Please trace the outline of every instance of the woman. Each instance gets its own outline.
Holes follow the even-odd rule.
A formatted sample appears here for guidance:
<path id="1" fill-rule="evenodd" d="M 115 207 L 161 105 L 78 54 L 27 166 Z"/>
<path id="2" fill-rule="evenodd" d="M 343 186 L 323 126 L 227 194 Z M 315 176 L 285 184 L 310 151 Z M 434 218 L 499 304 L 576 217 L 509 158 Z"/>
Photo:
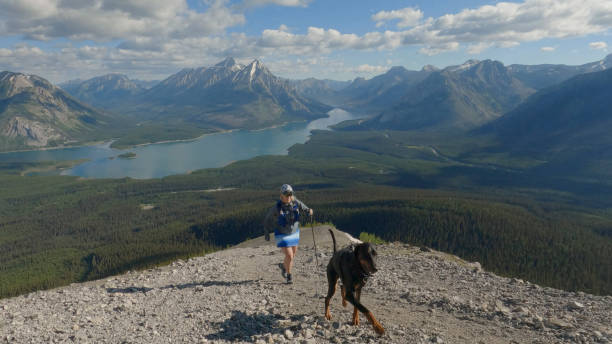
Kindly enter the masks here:
<path id="1" fill-rule="evenodd" d="M 280 194 L 280 198 L 275 205 L 268 212 L 264 221 L 265 240 L 269 241 L 270 237 L 269 233 L 273 227 L 274 229 L 275 240 L 277 245 L 285 255 L 284 262 L 280 265 L 283 275 L 286 279 L 288 284 L 292 283 L 292 276 L 291 272 L 295 256 L 299 242 L 299 237 L 300 233 L 299 226 L 300 209 L 311 216 L 313 215 L 313 210 L 309 208 L 295 197 L 291 185 L 285 184 L 281 186 Z"/>

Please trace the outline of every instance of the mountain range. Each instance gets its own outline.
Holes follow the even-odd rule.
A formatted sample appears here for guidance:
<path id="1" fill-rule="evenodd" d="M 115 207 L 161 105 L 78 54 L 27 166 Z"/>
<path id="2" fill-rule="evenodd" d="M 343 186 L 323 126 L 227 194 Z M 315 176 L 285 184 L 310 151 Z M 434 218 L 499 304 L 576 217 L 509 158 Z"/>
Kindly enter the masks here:
<path id="1" fill-rule="evenodd" d="M 372 117 L 369 121 L 362 122 L 359 126 L 347 127 L 353 129 L 366 128 L 373 129 L 470 130 L 498 118 L 518 105 L 530 95 L 541 89 L 552 86 L 577 75 L 604 70 L 612 66 L 612 54 L 603 60 L 578 66 L 554 65 L 518 65 L 504 66 L 501 62 L 488 60 L 482 61 L 470 60 L 461 65 L 451 66 L 441 69 L 426 65 L 421 71 L 409 71 L 402 67 L 393 67 L 388 72 L 368 80 L 357 78 L 347 87 L 333 94 L 335 101 L 351 111 L 364 112 Z"/>
<path id="2" fill-rule="evenodd" d="M 612 66 L 612 54 L 603 60 L 578 66 L 552 65 L 517 65 L 505 66 L 500 62 L 471 60 L 459 65 L 438 69 L 429 65 L 418 71 L 411 71 L 399 66 L 369 80 L 358 78 L 350 82 L 317 79 L 289 80 L 275 76 L 257 59 L 245 66 L 228 57 L 214 66 L 184 69 L 149 88 L 123 74 L 110 74 L 83 81 L 77 80 L 61 84 L 66 93 L 40 77 L 10 72 L 2 72 L 0 109 L 3 150 L 21 147 L 42 147 L 80 141 L 94 132 L 101 137 L 109 137 L 108 129 L 121 119 L 159 127 L 178 128 L 190 127 L 210 130 L 243 128 L 254 129 L 273 126 L 292 121 L 310 120 L 324 116 L 333 107 L 341 107 L 370 117 L 358 125 L 347 125 L 345 129 L 380 129 L 466 132 L 504 117 L 529 99 L 518 111 L 526 111 L 526 106 L 537 107 L 543 96 L 538 91 L 550 93 L 570 78 L 605 70 Z M 509 119 L 503 119 L 494 126 L 507 125 Z M 146 136 L 146 129 L 140 125 L 141 134 Z"/>
<path id="3" fill-rule="evenodd" d="M 213 66 L 184 69 L 146 90 L 131 81 L 126 76 L 112 75 L 91 79 L 65 89 L 75 97 L 112 111 L 131 116 L 142 121 L 158 121 L 170 123 L 190 123 L 202 126 L 226 129 L 243 128 L 255 129 L 298 120 L 309 120 L 325 116 L 331 107 L 299 95 L 289 81 L 276 77 L 257 59 L 246 65 L 239 64 L 232 58 L 228 58 Z"/>

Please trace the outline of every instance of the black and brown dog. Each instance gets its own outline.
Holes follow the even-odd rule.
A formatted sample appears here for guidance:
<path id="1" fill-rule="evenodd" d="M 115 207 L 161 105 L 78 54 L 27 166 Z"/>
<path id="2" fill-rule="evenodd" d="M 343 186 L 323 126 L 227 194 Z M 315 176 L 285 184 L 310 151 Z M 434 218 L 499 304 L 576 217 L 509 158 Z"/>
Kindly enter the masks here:
<path id="1" fill-rule="evenodd" d="M 359 244 L 353 248 L 349 246 L 337 252 L 336 241 L 333 231 L 329 228 L 333 241 L 334 249 L 334 253 L 327 267 L 328 293 L 325 299 L 325 317 L 331 321 L 330 305 L 330 301 L 336 290 L 337 281 L 340 277 L 342 284 L 341 290 L 343 307 L 347 305 L 346 301 L 350 302 L 354 307 L 353 318 L 353 325 L 359 325 L 359 311 L 363 313 L 373 326 L 375 331 L 380 335 L 384 334 L 384 329 L 369 310 L 364 305 L 360 303 L 361 290 L 369 276 L 377 271 L 375 259 L 377 255 L 376 251 L 371 243 L 363 243 Z"/>

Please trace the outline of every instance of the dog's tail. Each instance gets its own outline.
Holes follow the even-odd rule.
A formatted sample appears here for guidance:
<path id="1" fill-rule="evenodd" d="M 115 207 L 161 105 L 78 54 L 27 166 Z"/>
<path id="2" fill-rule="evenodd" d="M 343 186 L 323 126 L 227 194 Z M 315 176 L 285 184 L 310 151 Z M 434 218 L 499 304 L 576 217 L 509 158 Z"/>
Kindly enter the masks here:
<path id="1" fill-rule="evenodd" d="M 328 229 L 332 237 L 333 243 L 334 254 L 335 254 L 337 250 L 336 247 L 336 241 L 335 236 L 331 228 L 329 229 Z"/>

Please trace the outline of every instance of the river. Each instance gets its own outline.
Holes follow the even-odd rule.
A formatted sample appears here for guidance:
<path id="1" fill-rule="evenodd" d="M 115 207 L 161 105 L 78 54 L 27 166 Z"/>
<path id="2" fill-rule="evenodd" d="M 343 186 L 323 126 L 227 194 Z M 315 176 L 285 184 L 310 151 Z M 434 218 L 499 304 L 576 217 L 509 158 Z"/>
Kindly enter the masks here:
<path id="1" fill-rule="evenodd" d="M 329 117 L 308 122 L 292 123 L 278 127 L 255 131 L 236 131 L 206 135 L 194 140 L 144 145 L 122 150 L 110 148 L 110 142 L 97 145 L 58 149 L 5 153 L 0 153 L 0 161 L 54 161 L 88 159 L 89 160 L 70 169 L 63 170 L 61 174 L 92 178 L 117 178 L 128 177 L 141 179 L 162 177 L 175 174 L 180 174 L 199 169 L 221 167 L 238 160 L 243 160 L 262 155 L 286 155 L 288 148 L 297 143 L 307 142 L 311 131 L 317 129 L 326 130 L 331 125 L 358 117 L 341 109 L 335 109 L 329 112 Z M 127 159 L 117 157 L 128 152 L 133 152 L 136 157 Z"/>

